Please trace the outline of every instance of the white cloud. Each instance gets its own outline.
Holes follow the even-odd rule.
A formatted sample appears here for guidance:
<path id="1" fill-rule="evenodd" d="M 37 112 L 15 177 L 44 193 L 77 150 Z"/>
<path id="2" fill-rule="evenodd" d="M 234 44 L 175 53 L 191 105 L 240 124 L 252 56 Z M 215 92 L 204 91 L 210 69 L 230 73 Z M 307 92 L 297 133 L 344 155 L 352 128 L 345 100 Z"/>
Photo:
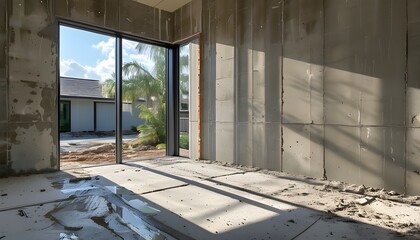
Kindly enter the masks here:
<path id="1" fill-rule="evenodd" d="M 106 42 L 104 41 L 98 42 L 100 43 L 94 44 L 92 46 L 93 48 L 101 50 L 102 54 L 107 55 L 112 52 L 115 52 L 115 38 L 109 38 Z"/>
<path id="2" fill-rule="evenodd" d="M 109 79 L 115 71 L 115 38 L 110 38 L 106 41 L 102 41 L 92 45 L 92 48 L 100 50 L 102 54 L 105 58 L 100 59 L 97 61 L 95 66 L 83 65 L 76 61 L 72 59 L 64 59 L 60 61 L 60 74 L 64 76 L 89 79 L 104 80 Z M 136 49 L 137 43 L 132 41 L 124 40 L 123 45 L 123 61 L 124 63 L 132 61 L 136 61 L 142 64 L 147 68 L 151 69 L 153 67 L 153 63 L 148 57 L 144 55 L 138 54 Z"/>
<path id="3" fill-rule="evenodd" d="M 88 79 L 97 79 L 97 80 L 101 79 L 99 75 L 98 75 L 94 72 L 90 71 L 88 66 L 84 66 L 77 62 L 72 59 L 65 59 L 60 62 L 60 72 L 61 76 L 65 76 L 70 77 Z"/>

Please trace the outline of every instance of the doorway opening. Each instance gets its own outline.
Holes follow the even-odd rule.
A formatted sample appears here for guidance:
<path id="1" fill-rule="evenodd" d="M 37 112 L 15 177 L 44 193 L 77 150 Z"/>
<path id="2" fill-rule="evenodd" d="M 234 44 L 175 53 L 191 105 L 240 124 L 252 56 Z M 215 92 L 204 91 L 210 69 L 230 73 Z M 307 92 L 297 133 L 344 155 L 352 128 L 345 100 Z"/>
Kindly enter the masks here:
<path id="1" fill-rule="evenodd" d="M 162 157 L 166 155 L 166 116 L 167 48 L 147 43 L 112 33 L 93 31 L 71 25 L 62 24 L 59 31 L 60 83 L 60 106 L 59 111 L 60 121 L 60 168 L 88 167 L 103 164 L 114 164 L 118 162 L 146 158 Z"/>

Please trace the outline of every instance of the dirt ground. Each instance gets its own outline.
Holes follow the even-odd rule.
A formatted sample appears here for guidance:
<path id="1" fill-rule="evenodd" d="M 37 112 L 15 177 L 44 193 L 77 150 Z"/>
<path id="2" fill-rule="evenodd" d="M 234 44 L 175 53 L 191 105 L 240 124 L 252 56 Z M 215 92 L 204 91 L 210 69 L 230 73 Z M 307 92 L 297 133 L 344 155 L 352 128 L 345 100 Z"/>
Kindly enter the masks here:
<path id="1" fill-rule="evenodd" d="M 115 163 L 115 143 L 107 143 L 103 144 L 99 143 L 97 144 L 93 144 L 89 147 L 85 149 L 81 149 L 77 151 L 69 152 L 62 152 L 60 155 L 60 164 L 62 169 L 79 167 L 83 167 L 95 165 L 111 164 Z M 144 146 L 134 147 L 129 143 L 123 143 L 123 161 L 128 161 L 144 159 L 151 159 L 159 157 L 162 157 L 166 155 L 165 149 L 158 149 L 152 146 Z M 189 157 L 189 151 L 185 149 L 180 149 L 180 156 Z"/>

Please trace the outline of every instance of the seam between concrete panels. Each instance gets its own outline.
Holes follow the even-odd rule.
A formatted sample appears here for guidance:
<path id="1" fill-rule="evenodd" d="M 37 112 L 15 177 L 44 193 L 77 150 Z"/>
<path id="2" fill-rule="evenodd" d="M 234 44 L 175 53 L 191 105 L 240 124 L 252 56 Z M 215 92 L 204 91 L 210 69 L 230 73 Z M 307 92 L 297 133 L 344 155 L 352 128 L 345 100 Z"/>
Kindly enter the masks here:
<path id="1" fill-rule="evenodd" d="M 323 127 L 323 135 L 322 139 L 323 147 L 323 177 L 326 181 L 327 178 L 326 165 L 326 145 L 325 147 L 326 142 L 325 138 L 326 118 L 326 112 L 325 105 L 326 107 L 325 100 L 325 74 L 326 70 L 325 63 L 326 43 L 325 38 L 326 40 L 326 23 L 325 4 L 325 0 L 323 0 L 322 5 L 323 24 L 322 35 L 323 46 L 322 53 L 322 62 L 323 66 L 322 75 L 322 99 L 323 103 L 322 107 L 323 113 L 323 117 L 322 121 Z"/>
<path id="2" fill-rule="evenodd" d="M 405 1 L 406 6 L 405 10 L 406 18 L 406 27 L 405 56 L 405 87 L 404 91 L 405 97 L 404 121 L 404 125 L 406 129 L 404 139 L 405 137 L 404 148 L 404 192 L 406 195 L 407 191 L 407 144 L 408 136 L 407 119 L 407 111 L 408 113 L 407 106 L 407 99 L 408 79 L 408 54 L 409 48 L 408 50 L 409 44 L 409 32 L 408 28 L 409 24 L 408 7 L 408 0 Z"/>
<path id="3" fill-rule="evenodd" d="M 283 125 L 284 111 L 284 16 L 285 0 L 283 0 L 282 3 L 281 29 L 281 61 L 281 78 L 280 82 L 281 86 L 281 115 L 280 119 L 281 129 L 281 140 L 280 138 L 281 144 L 281 152 L 280 157 L 281 155 L 280 164 L 280 171 L 283 172 L 283 163 L 284 143 L 284 129 Z"/>

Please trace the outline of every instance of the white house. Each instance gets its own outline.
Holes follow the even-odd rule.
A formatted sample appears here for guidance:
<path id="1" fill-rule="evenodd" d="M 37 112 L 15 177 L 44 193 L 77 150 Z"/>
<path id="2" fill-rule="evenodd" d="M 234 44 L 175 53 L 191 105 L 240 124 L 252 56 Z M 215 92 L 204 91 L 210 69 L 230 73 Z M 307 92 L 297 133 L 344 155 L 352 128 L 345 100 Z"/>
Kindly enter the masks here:
<path id="1" fill-rule="evenodd" d="M 113 98 L 104 98 L 102 95 L 102 90 L 100 82 L 97 80 L 81 79 L 74 78 L 62 77 L 60 79 L 60 131 L 63 132 L 100 131 L 114 131 L 116 126 L 115 102 Z M 123 130 L 131 130 L 132 128 L 144 123 L 144 121 L 138 117 L 140 110 L 137 105 L 144 103 L 144 101 L 139 100 L 134 103 L 123 103 L 122 124 Z"/>

